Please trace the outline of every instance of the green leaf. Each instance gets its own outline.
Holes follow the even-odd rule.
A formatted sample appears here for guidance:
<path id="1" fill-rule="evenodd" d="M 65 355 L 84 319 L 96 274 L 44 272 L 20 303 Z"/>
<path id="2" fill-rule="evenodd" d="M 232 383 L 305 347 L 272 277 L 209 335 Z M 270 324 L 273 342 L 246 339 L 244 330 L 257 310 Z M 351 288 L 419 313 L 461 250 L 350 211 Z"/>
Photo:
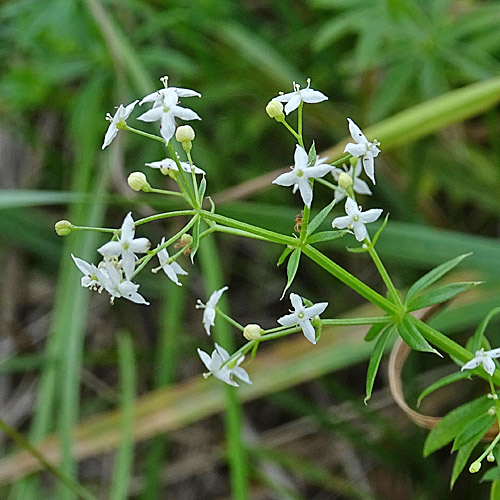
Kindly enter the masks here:
<path id="1" fill-rule="evenodd" d="M 492 483 L 490 494 L 490 500 L 500 500 L 500 481 L 497 481 L 497 480 Z"/>
<path id="2" fill-rule="evenodd" d="M 418 398 L 417 403 L 417 407 L 420 406 L 422 400 L 433 392 L 440 388 L 460 380 L 470 377 L 470 372 L 465 372 L 459 371 L 451 374 L 440 379 L 428 387 L 422 392 Z"/>
<path id="3" fill-rule="evenodd" d="M 377 374 L 381 359 L 388 341 L 391 336 L 396 332 L 396 325 L 389 325 L 383 332 L 378 339 L 371 354 L 367 373 L 366 384 L 366 396 L 364 400 L 365 404 L 371 397 L 374 381 Z"/>
<path id="4" fill-rule="evenodd" d="M 491 415 L 486 411 L 481 414 L 472 420 L 471 418 L 457 436 L 454 442 L 452 451 L 456 451 L 477 438 L 481 439 L 484 435 L 492 426 L 496 419 L 496 415 Z"/>
<path id="5" fill-rule="evenodd" d="M 481 482 L 486 481 L 500 481 L 500 466 L 498 466 L 492 468 L 485 472 L 481 479 Z"/>
<path id="6" fill-rule="evenodd" d="M 194 258 L 198 250 L 199 246 L 200 238 L 199 239 L 200 231 L 200 224 L 201 220 L 199 217 L 194 224 L 193 227 L 192 234 L 193 238 L 191 246 L 191 252 L 190 254 L 191 262 L 194 262 Z"/>
<path id="7" fill-rule="evenodd" d="M 410 322 L 407 318 L 403 318 L 403 319 L 398 325 L 398 331 L 401 336 L 408 346 L 412 349 L 423 352 L 427 352 L 438 353 L 427 341 L 419 331 L 414 324 Z"/>
<path id="8" fill-rule="evenodd" d="M 313 142 L 310 149 L 308 153 L 308 165 L 313 165 L 316 163 L 317 155 L 314 140 Z"/>
<path id="9" fill-rule="evenodd" d="M 199 200 L 202 205 L 203 201 L 205 194 L 207 185 L 205 176 L 203 176 L 199 186 L 198 193 L 199 191 Z"/>
<path id="10" fill-rule="evenodd" d="M 383 323 L 377 323 L 372 325 L 366 334 L 364 338 L 365 341 L 369 342 L 374 340 L 388 325 Z"/>
<path id="11" fill-rule="evenodd" d="M 458 282 L 445 285 L 435 289 L 427 291 L 407 304 L 408 310 L 411 311 L 417 310 L 435 304 L 441 303 L 451 299 L 464 292 L 482 283 L 483 282 Z"/>
<path id="12" fill-rule="evenodd" d="M 388 213 L 385 218 L 384 221 L 380 227 L 377 231 L 372 240 L 371 244 L 372 248 L 375 247 L 376 244 L 380 235 L 386 226 L 388 221 L 389 216 L 390 214 Z"/>
<path id="13" fill-rule="evenodd" d="M 459 449 L 455 459 L 451 478 L 450 483 L 450 488 L 453 488 L 456 480 L 463 470 L 472 452 L 477 445 L 482 439 L 482 435 L 478 435 L 477 437 Z"/>
<path id="14" fill-rule="evenodd" d="M 342 237 L 350 232 L 347 230 L 341 230 L 337 231 L 326 231 L 317 233 L 307 238 L 306 243 L 308 244 L 312 244 L 327 241 L 332 241 Z"/>
<path id="15" fill-rule="evenodd" d="M 278 260 L 276 265 L 279 266 L 284 262 L 286 258 L 294 249 L 293 247 L 286 246 L 280 256 Z"/>
<path id="16" fill-rule="evenodd" d="M 288 261 L 287 268 L 287 276 L 288 278 L 287 283 L 283 291 L 281 298 L 283 298 L 286 292 L 291 285 L 298 269 L 299 264 L 302 250 L 300 248 L 296 248 L 292 253 Z"/>
<path id="17" fill-rule="evenodd" d="M 309 223 L 307 231 L 307 234 L 310 235 L 317 229 L 329 214 L 333 208 L 335 204 L 335 199 L 330 204 L 323 208 Z"/>
<path id="18" fill-rule="evenodd" d="M 450 260 L 434 268 L 415 282 L 408 291 L 405 298 L 405 304 L 410 303 L 415 296 L 421 291 L 428 287 L 438 280 L 447 273 L 454 268 L 466 257 L 470 256 L 472 253 L 467 253 Z"/>
<path id="19" fill-rule="evenodd" d="M 449 443 L 456 437 L 467 423 L 472 419 L 487 412 L 491 405 L 491 401 L 486 396 L 482 396 L 451 411 L 441 420 L 435 428 L 431 430 L 425 442 L 423 452 L 424 456 L 428 456 Z"/>
<path id="20" fill-rule="evenodd" d="M 500 313 L 500 306 L 490 311 L 483 321 L 478 326 L 474 335 L 471 340 L 469 349 L 474 352 L 480 349 L 482 345 L 485 330 L 490 320 L 496 315 Z"/>

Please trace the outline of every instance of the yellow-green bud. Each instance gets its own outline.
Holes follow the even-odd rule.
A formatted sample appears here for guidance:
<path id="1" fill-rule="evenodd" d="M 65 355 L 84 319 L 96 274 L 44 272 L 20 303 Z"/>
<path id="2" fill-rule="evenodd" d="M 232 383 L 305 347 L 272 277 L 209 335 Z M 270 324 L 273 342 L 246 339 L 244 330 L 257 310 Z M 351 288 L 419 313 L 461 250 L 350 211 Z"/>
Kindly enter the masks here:
<path id="1" fill-rule="evenodd" d="M 279 101 L 277 99 L 273 99 L 267 104 L 266 109 L 266 111 L 269 117 L 275 119 L 280 120 L 284 117 L 283 110 L 283 104 Z"/>
<path id="2" fill-rule="evenodd" d="M 490 452 L 487 456 L 487 461 L 491 463 L 495 461 L 495 458 L 492 452 Z"/>
<path id="3" fill-rule="evenodd" d="M 339 177 L 338 181 L 338 185 L 342 188 L 347 190 L 348 189 L 353 185 L 353 181 L 351 176 L 344 172 L 342 172 Z"/>
<path id="4" fill-rule="evenodd" d="M 181 143 L 183 148 L 185 152 L 191 151 L 192 147 L 192 142 L 195 137 L 195 133 L 193 128 L 189 125 L 184 125 L 178 127 L 175 134 L 176 140 Z"/>
<path id="5" fill-rule="evenodd" d="M 58 236 L 64 236 L 68 235 L 72 232 L 73 226 L 68 220 L 59 220 L 55 225 L 55 230 Z"/>
<path id="6" fill-rule="evenodd" d="M 477 473 L 481 468 L 481 462 L 477 461 L 475 461 L 470 465 L 469 470 L 470 473 Z"/>
<path id="7" fill-rule="evenodd" d="M 151 191 L 151 187 L 147 180 L 145 174 L 141 172 L 133 172 L 128 177 L 127 181 L 130 188 L 136 191 L 140 191 L 149 192 Z"/>
<path id="8" fill-rule="evenodd" d="M 263 330 L 262 329 L 259 325 L 255 324 L 250 324 L 246 325 L 243 332 L 243 336 L 248 340 L 256 340 L 260 338 L 262 334 Z"/>

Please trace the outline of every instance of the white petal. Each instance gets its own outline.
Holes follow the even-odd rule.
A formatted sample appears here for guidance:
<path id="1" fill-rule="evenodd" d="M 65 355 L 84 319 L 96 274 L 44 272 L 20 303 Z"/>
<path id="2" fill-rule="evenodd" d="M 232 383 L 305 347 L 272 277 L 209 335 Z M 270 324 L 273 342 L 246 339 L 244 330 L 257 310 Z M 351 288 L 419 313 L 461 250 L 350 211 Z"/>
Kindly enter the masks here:
<path id="1" fill-rule="evenodd" d="M 292 96 L 289 100 L 285 106 L 285 112 L 287 115 L 291 112 L 298 108 L 301 102 L 301 98 L 299 94 L 295 93 L 294 92 Z"/>
<path id="2" fill-rule="evenodd" d="M 483 367 L 487 373 L 491 376 L 492 376 L 495 370 L 495 364 L 493 360 L 489 357 L 485 357 L 483 358 L 482 359 L 482 363 Z"/>
<path id="3" fill-rule="evenodd" d="M 321 165 L 319 166 L 309 167 L 304 170 L 305 174 L 308 178 L 318 178 L 322 177 L 328 173 L 330 172 L 331 168 L 329 165 Z"/>
<path id="4" fill-rule="evenodd" d="M 289 326 L 296 325 L 298 322 L 298 318 L 297 314 L 293 313 L 281 317 L 276 321 L 283 326 Z"/>
<path id="5" fill-rule="evenodd" d="M 321 315 L 324 311 L 328 305 L 328 302 L 323 302 L 321 303 L 313 304 L 313 306 L 307 307 L 304 311 L 305 315 L 309 318 L 313 318 L 312 317 Z"/>
<path id="6" fill-rule="evenodd" d="M 211 358 L 207 353 L 198 348 L 197 351 L 199 356 L 206 367 L 206 368 L 210 370 L 210 366 Z"/>
<path id="7" fill-rule="evenodd" d="M 313 198 L 313 191 L 311 186 L 307 178 L 303 177 L 298 179 L 297 183 L 299 187 L 300 193 L 303 201 L 306 206 L 310 208 Z"/>
<path id="8" fill-rule="evenodd" d="M 360 157 L 366 154 L 367 152 L 367 148 L 364 144 L 360 144 L 348 143 L 345 148 L 344 151 L 350 154 L 354 157 Z"/>
<path id="9" fill-rule="evenodd" d="M 183 120 L 201 120 L 201 118 L 197 113 L 192 110 L 188 108 L 184 108 L 179 106 L 175 106 L 172 110 L 173 115 L 178 117 L 182 119 Z"/>
<path id="10" fill-rule="evenodd" d="M 174 90 L 179 97 L 201 97 L 201 94 L 193 90 L 189 89 L 173 87 L 169 87 Z"/>
<path id="11" fill-rule="evenodd" d="M 365 172 L 375 186 L 376 183 L 375 181 L 374 170 L 374 159 L 372 154 L 368 153 L 362 158 L 362 164 L 365 171 Z"/>
<path id="12" fill-rule="evenodd" d="M 216 315 L 215 311 L 212 307 L 208 307 L 204 310 L 203 317 L 203 324 L 207 335 L 211 335 L 210 328 L 212 326 L 214 326 L 214 322 L 215 316 Z"/>
<path id="13" fill-rule="evenodd" d="M 375 221 L 379 218 L 383 211 L 382 209 L 370 209 L 360 214 L 360 221 L 366 224 L 366 223 L 370 223 Z"/>
<path id="14" fill-rule="evenodd" d="M 79 270 L 85 275 L 90 275 L 94 273 L 93 266 L 82 259 L 75 257 L 72 253 L 71 256 Z"/>
<path id="15" fill-rule="evenodd" d="M 295 94 L 296 96 L 296 92 L 291 92 L 282 95 L 278 95 L 275 99 L 276 99 L 281 102 L 288 102 Z"/>
<path id="16" fill-rule="evenodd" d="M 167 145 L 175 132 L 176 127 L 174 118 L 172 113 L 163 113 L 161 119 L 161 123 L 160 132 L 162 136 L 165 140 Z"/>
<path id="17" fill-rule="evenodd" d="M 297 179 L 297 178 L 296 174 L 292 172 L 287 172 L 280 175 L 275 179 L 271 183 L 279 185 L 284 186 L 290 186 L 296 183 Z"/>
<path id="18" fill-rule="evenodd" d="M 485 352 L 484 354 L 488 355 L 491 358 L 496 358 L 500 357 L 500 348 L 498 348 L 496 349 L 490 350 Z"/>
<path id="19" fill-rule="evenodd" d="M 153 122 L 157 121 L 161 119 L 163 114 L 164 114 L 163 109 L 163 107 L 158 107 L 150 109 L 137 118 L 139 120 L 147 122 Z"/>
<path id="20" fill-rule="evenodd" d="M 372 193 L 368 185 L 364 180 L 357 178 L 355 178 L 353 185 L 353 190 L 357 193 L 363 195 L 372 195 Z M 360 164 L 359 160 L 357 164 Z M 361 169 L 361 164 L 360 167 Z"/>
<path id="21" fill-rule="evenodd" d="M 300 145 L 296 145 L 296 148 L 294 154 L 294 163 L 296 168 L 306 169 L 307 168 L 308 160 L 308 156 L 305 150 Z"/>
<path id="22" fill-rule="evenodd" d="M 230 357 L 230 356 L 227 350 L 226 350 L 221 346 L 219 344 L 215 343 L 215 347 L 223 362 L 226 362 Z"/>
<path id="23" fill-rule="evenodd" d="M 363 143 L 367 145 L 368 141 L 365 136 L 362 132 L 361 130 L 355 123 L 352 119 L 348 118 L 349 128 L 350 133 L 352 138 L 358 143 Z"/>
<path id="24" fill-rule="evenodd" d="M 303 333 L 307 340 L 309 340 L 312 344 L 316 344 L 316 336 L 314 328 L 310 322 L 309 320 L 301 320 L 303 321 L 299 321 L 299 324 L 302 329 Z"/>
<path id="25" fill-rule="evenodd" d="M 299 295 L 294 293 L 290 293 L 290 300 L 293 307 L 294 307 L 295 311 L 302 310 L 303 308 L 303 303 L 302 299 Z"/>
<path id="26" fill-rule="evenodd" d="M 167 168 L 169 167 L 164 166 L 165 159 L 161 161 L 158 161 L 149 163 L 145 163 L 145 165 L 156 169 Z"/>
<path id="27" fill-rule="evenodd" d="M 348 197 L 345 204 L 345 212 L 352 217 L 353 216 L 359 216 L 360 213 L 359 208 L 356 202 L 350 197 Z"/>
<path id="28" fill-rule="evenodd" d="M 301 97 L 304 102 L 309 103 L 318 103 L 324 101 L 328 99 L 328 97 L 319 91 L 318 91 L 311 89 L 307 88 L 305 89 L 300 91 Z"/>
<path id="29" fill-rule="evenodd" d="M 367 231 L 365 226 L 362 222 L 358 221 L 353 223 L 352 227 L 354 231 L 355 236 L 357 240 L 357 241 L 362 242 L 367 236 Z"/>
<path id="30" fill-rule="evenodd" d="M 104 142 L 103 141 L 102 149 L 104 149 L 113 141 L 116 136 L 118 132 L 118 130 L 115 124 L 114 123 L 110 123 L 110 124 L 105 135 Z"/>
<path id="31" fill-rule="evenodd" d="M 479 358 L 476 357 L 474 358 L 462 366 L 461 371 L 468 369 L 471 370 L 479 366 L 480 362 L 481 362 Z"/>
<path id="32" fill-rule="evenodd" d="M 129 212 L 124 219 L 124 220 L 121 227 L 121 235 L 120 240 L 123 241 L 130 241 L 133 239 L 135 232 L 135 224 L 130 212 Z"/>
<path id="33" fill-rule="evenodd" d="M 125 120 L 129 117 L 136 105 L 136 104 L 140 101 L 136 100 L 135 101 L 131 103 L 125 108 L 122 119 Z"/>
<path id="34" fill-rule="evenodd" d="M 141 107 L 143 103 L 149 102 L 153 102 L 161 99 L 162 97 L 162 93 L 163 89 L 160 91 L 156 91 L 150 94 L 149 94 L 142 99 L 139 104 Z"/>
<path id="35" fill-rule="evenodd" d="M 338 217 L 333 220 L 332 222 L 332 226 L 333 228 L 344 229 L 349 227 L 353 221 L 352 217 L 350 216 L 341 216 L 343 217 Z"/>
<path id="36" fill-rule="evenodd" d="M 144 253 L 148 251 L 151 246 L 151 245 L 150 241 L 146 238 L 136 238 L 130 242 L 130 250 L 135 253 Z"/>
<path id="37" fill-rule="evenodd" d="M 230 370 L 226 368 L 224 368 L 220 370 L 213 373 L 215 377 L 229 385 L 236 387 L 240 387 L 239 386 L 231 377 L 232 374 Z"/>
<path id="38" fill-rule="evenodd" d="M 122 251 L 122 262 L 121 260 L 122 268 L 123 270 L 126 278 L 129 279 L 133 273 L 135 268 L 135 264 L 136 258 L 133 252 L 128 251 L 124 251 L 123 253 Z"/>
<path id="39" fill-rule="evenodd" d="M 224 287 L 212 293 L 207 303 L 207 307 L 212 307 L 212 308 L 216 306 L 222 295 L 227 289 L 228 291 L 228 286 L 224 286 Z"/>
<path id="40" fill-rule="evenodd" d="M 246 370 L 240 367 L 237 367 L 232 370 L 234 375 L 244 382 L 251 385 L 252 383 Z"/>
<path id="41" fill-rule="evenodd" d="M 175 271 L 171 265 L 164 265 L 162 268 L 169 279 L 177 285 L 182 286 L 177 277 L 177 275 Z"/>
<path id="42" fill-rule="evenodd" d="M 117 241 L 111 241 L 98 248 L 98 250 L 97 251 L 103 255 L 109 257 L 118 257 L 121 253 L 123 249 L 121 243 Z"/>

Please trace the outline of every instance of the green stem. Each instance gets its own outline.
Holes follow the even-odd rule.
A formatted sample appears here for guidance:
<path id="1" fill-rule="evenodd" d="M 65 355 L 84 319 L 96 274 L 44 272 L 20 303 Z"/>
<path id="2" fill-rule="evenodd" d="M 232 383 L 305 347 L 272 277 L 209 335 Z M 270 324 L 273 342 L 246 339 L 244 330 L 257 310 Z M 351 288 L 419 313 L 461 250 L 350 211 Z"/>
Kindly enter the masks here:
<path id="1" fill-rule="evenodd" d="M 287 129 L 295 138 L 298 142 L 300 140 L 300 136 L 297 133 L 286 121 L 285 117 L 283 115 L 283 119 L 278 121 L 284 125 Z"/>
<path id="2" fill-rule="evenodd" d="M 116 229 L 106 228 L 91 227 L 85 226 L 76 226 L 72 225 L 72 231 L 91 231 L 116 234 L 117 230 Z"/>
<path id="3" fill-rule="evenodd" d="M 244 327 L 232 318 L 219 309 L 219 306 L 215 308 L 216 313 L 226 320 L 227 322 L 239 330 L 243 332 L 244 331 Z"/>
<path id="4" fill-rule="evenodd" d="M 95 496 L 80 484 L 65 474 L 58 468 L 53 465 L 33 446 L 25 439 L 23 435 L 0 418 L 0 430 L 10 437 L 13 440 L 21 447 L 28 451 L 33 457 L 37 459 L 46 470 L 52 474 L 68 487 L 67 488 L 76 494 L 81 498 L 87 500 L 99 500 Z"/>
<path id="5" fill-rule="evenodd" d="M 186 197 L 183 193 L 179 192 L 166 190 L 155 188 L 151 188 L 149 192 L 153 193 L 162 194 L 180 197 L 188 201 Z"/>
<path id="6" fill-rule="evenodd" d="M 181 216 L 192 216 L 196 214 L 196 210 L 184 210 L 182 211 L 167 212 L 165 213 L 157 214 L 135 221 L 135 225 L 136 227 L 140 225 L 155 221 L 160 220 L 167 218 Z"/>
<path id="7" fill-rule="evenodd" d="M 155 140 L 164 144 L 166 143 L 165 139 L 162 137 L 142 131 L 138 129 L 133 128 L 127 125 L 124 129 L 139 135 Z"/>
<path id="8" fill-rule="evenodd" d="M 299 244 L 303 244 L 307 236 L 307 231 L 310 217 L 311 209 L 311 208 L 306 205 L 304 205 L 301 230 L 299 240 Z M 310 182 L 313 188 L 314 181 Z"/>
<path id="9" fill-rule="evenodd" d="M 320 183 L 333 190 L 336 191 L 340 190 L 339 187 L 322 178 L 316 178 L 315 180 Z"/>
<path id="10" fill-rule="evenodd" d="M 388 290 L 390 296 L 394 302 L 402 306 L 401 298 L 394 285 L 378 254 L 367 237 L 366 243 L 368 247 L 368 251 Z"/>
<path id="11" fill-rule="evenodd" d="M 338 166 L 343 164 L 351 158 L 353 156 L 350 154 L 348 154 L 329 164 L 333 166 Z"/>
<path id="12" fill-rule="evenodd" d="M 303 101 L 301 101 L 299 106 L 298 109 L 298 129 L 297 127 L 298 135 L 298 141 L 300 146 L 305 149 L 304 143 L 303 140 Z"/>
<path id="13" fill-rule="evenodd" d="M 198 209 L 198 201 L 194 195 L 191 187 L 175 151 L 170 141 L 167 147 L 172 158 L 176 164 L 178 169 L 178 173 L 182 181 L 179 185 L 184 187 L 191 201 L 193 207 Z"/>

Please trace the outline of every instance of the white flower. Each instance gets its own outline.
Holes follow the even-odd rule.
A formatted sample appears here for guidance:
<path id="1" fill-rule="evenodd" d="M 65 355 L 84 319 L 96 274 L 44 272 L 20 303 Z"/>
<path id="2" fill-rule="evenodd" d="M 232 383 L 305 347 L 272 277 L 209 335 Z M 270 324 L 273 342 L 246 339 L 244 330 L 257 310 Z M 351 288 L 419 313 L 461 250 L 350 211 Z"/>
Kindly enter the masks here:
<path id="1" fill-rule="evenodd" d="M 179 98 L 184 97 L 201 97 L 201 94 L 193 90 L 189 89 L 180 88 L 174 87 L 168 87 L 168 76 L 165 76 L 159 79 L 164 84 L 164 88 L 154 92 L 148 95 L 141 100 L 140 105 L 147 102 L 161 103 L 163 97 L 166 91 L 170 90 L 175 92 Z"/>
<path id="2" fill-rule="evenodd" d="M 315 330 L 311 322 L 311 319 L 322 314 L 328 305 L 328 302 L 325 302 L 314 304 L 310 307 L 305 307 L 300 296 L 294 293 L 290 293 L 290 299 L 295 311 L 289 311 L 292 313 L 282 317 L 277 320 L 279 324 L 286 326 L 299 325 L 301 328 L 307 340 L 309 340 L 312 344 L 316 344 Z"/>
<path id="3" fill-rule="evenodd" d="M 129 278 L 133 272 L 135 267 L 136 253 L 144 253 L 148 251 L 151 245 L 148 239 L 144 238 L 140 238 L 134 239 L 135 229 L 134 221 L 129 211 L 122 224 L 121 229 L 121 234 L 118 241 L 111 241 L 100 247 L 97 251 L 106 257 L 122 257 L 122 266 L 126 277 Z"/>
<path id="4" fill-rule="evenodd" d="M 328 99 L 329 98 L 322 93 L 310 88 L 310 78 L 307 79 L 307 87 L 301 90 L 299 85 L 293 82 L 294 91 L 286 94 L 282 94 L 275 98 L 279 101 L 287 103 L 285 106 L 285 113 L 288 114 L 298 108 L 301 102 L 310 103 L 318 103 Z"/>
<path id="5" fill-rule="evenodd" d="M 160 132 L 162 136 L 168 144 L 175 132 L 176 125 L 175 122 L 175 116 L 184 120 L 192 120 L 196 119 L 201 120 L 197 113 L 190 109 L 178 106 L 178 95 L 173 88 L 168 88 L 160 91 L 158 96 L 154 101 L 153 108 L 138 117 L 138 119 L 147 122 L 151 122 L 160 121 Z"/>
<path id="6" fill-rule="evenodd" d="M 306 152 L 301 146 L 297 145 L 294 156 L 295 165 L 291 172 L 287 172 L 277 177 L 272 183 L 283 186 L 293 186 L 293 194 L 299 189 L 303 201 L 306 206 L 310 208 L 313 197 L 313 191 L 308 179 L 322 177 L 332 170 L 331 165 L 323 165 L 327 158 L 322 159 L 318 157 L 314 166 L 308 167 L 308 156 Z"/>
<path id="7" fill-rule="evenodd" d="M 202 361 L 210 372 L 204 374 L 205 379 L 212 375 L 231 386 L 240 387 L 234 380 L 235 376 L 245 383 L 252 384 L 246 371 L 239 366 L 244 360 L 245 356 L 241 356 L 229 363 L 225 364 L 229 359 L 230 357 L 227 351 L 216 343 L 215 344 L 215 349 L 210 356 L 205 352 L 198 348 L 197 351 Z"/>
<path id="8" fill-rule="evenodd" d="M 153 273 L 156 273 L 159 269 L 163 269 L 163 270 L 170 280 L 171 279 L 177 286 L 182 286 L 177 277 L 177 275 L 185 275 L 189 274 L 176 262 L 168 263 L 169 255 L 167 250 L 168 249 L 164 248 L 159 251 L 157 255 L 160 262 L 160 266 L 152 270 Z M 163 245 L 165 242 L 165 238 L 162 238 L 161 242 L 159 246 Z"/>
<path id="9" fill-rule="evenodd" d="M 169 170 L 178 171 L 178 167 L 176 162 L 172 159 L 168 158 L 162 159 L 164 160 L 148 163 L 144 165 L 157 169 L 160 169 L 163 174 L 167 174 Z M 190 173 L 193 169 L 195 174 L 200 174 L 205 175 L 206 173 L 205 171 L 195 165 L 191 166 L 188 162 L 184 162 L 180 161 L 180 164 L 183 171 Z"/>
<path id="10" fill-rule="evenodd" d="M 359 161 L 354 169 L 351 165 L 348 171 L 347 169 L 343 170 L 339 168 L 333 167 L 332 170 L 332 175 L 337 182 L 339 181 L 339 176 L 343 173 L 347 173 L 353 180 L 353 189 L 355 193 L 363 195 L 371 195 L 372 193 L 367 183 L 361 179 L 359 179 L 362 169 L 361 163 Z M 348 196 L 346 190 L 339 186 L 337 190 L 335 190 L 334 198 L 336 203 Z"/>
<path id="11" fill-rule="evenodd" d="M 125 108 L 121 103 L 113 117 L 108 113 L 106 116 L 106 120 L 110 121 L 110 124 L 106 133 L 102 148 L 103 149 L 109 145 L 117 135 L 119 129 L 117 125 L 123 122 L 123 125 L 126 125 L 125 121 L 128 119 L 138 101 L 138 99 L 127 106 Z"/>
<path id="12" fill-rule="evenodd" d="M 363 213 L 356 203 L 350 196 L 346 201 L 345 205 L 345 209 L 347 216 L 338 217 L 333 220 L 332 225 L 333 228 L 343 229 L 347 228 L 352 229 L 357 240 L 361 242 L 367 237 L 367 232 L 365 224 L 376 221 L 380 216 L 383 210 L 381 209 L 370 209 Z"/>
<path id="13" fill-rule="evenodd" d="M 228 286 L 225 286 L 219 290 L 213 292 L 208 301 L 206 305 L 202 303 L 200 299 L 198 299 L 196 306 L 197 309 L 204 309 L 203 318 L 203 324 L 206 331 L 207 335 L 210 335 L 210 327 L 215 325 L 214 321 L 216 314 L 215 308 L 222 295 L 228 288 Z"/>
<path id="14" fill-rule="evenodd" d="M 475 357 L 471 360 L 462 366 L 461 371 L 467 369 L 471 370 L 477 367 L 481 364 L 486 372 L 491 376 L 493 375 L 496 367 L 493 358 L 497 358 L 500 357 L 500 348 L 486 351 L 482 348 L 475 352 Z"/>
<path id="15" fill-rule="evenodd" d="M 347 144 L 344 151 L 350 153 L 353 157 L 362 158 L 363 167 L 367 175 L 375 185 L 374 166 L 374 158 L 377 157 L 380 152 L 378 146 L 381 144 L 377 141 L 369 142 L 358 126 L 348 117 L 349 130 L 352 137 L 356 142 L 356 144 L 352 143 Z"/>
<path id="16" fill-rule="evenodd" d="M 78 258 L 71 254 L 71 256 L 75 263 L 78 268 L 84 275 L 81 279 L 81 286 L 95 290 L 104 287 L 103 283 L 106 278 L 106 274 L 103 274 L 102 270 L 97 267 L 93 264 L 88 263 L 82 259 Z"/>
<path id="17" fill-rule="evenodd" d="M 111 303 L 113 304 L 115 298 L 123 297 L 135 303 L 149 305 L 149 303 L 136 291 L 139 289 L 139 285 L 134 283 L 127 279 L 124 280 L 121 273 L 122 269 L 116 267 L 115 263 L 109 260 L 105 260 L 103 272 L 104 278 L 102 282 L 102 285 L 111 296 Z"/>

